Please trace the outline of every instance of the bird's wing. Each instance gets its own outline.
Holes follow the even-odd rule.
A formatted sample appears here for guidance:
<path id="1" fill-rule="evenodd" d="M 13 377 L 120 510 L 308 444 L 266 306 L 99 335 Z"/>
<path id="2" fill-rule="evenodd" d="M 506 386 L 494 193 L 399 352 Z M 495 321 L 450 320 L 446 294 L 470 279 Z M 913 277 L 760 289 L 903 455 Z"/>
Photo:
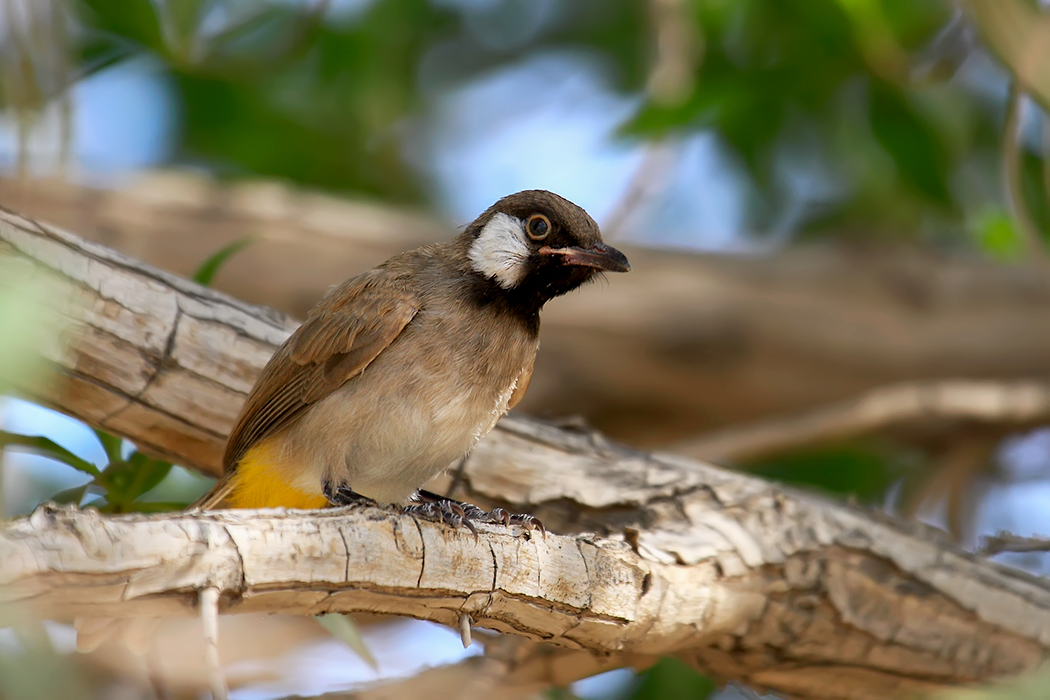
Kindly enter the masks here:
<path id="1" fill-rule="evenodd" d="M 535 352 L 529 358 L 527 363 L 523 368 L 517 379 L 514 390 L 508 403 L 507 409 L 508 411 L 516 406 L 524 396 L 528 388 L 533 371 L 535 358 Z"/>
<path id="2" fill-rule="evenodd" d="M 387 268 L 376 268 L 346 282 L 327 296 L 309 315 L 307 319 L 279 349 L 265 367 L 248 398 L 227 443 L 223 464 L 226 472 L 231 472 L 250 447 L 292 423 L 312 404 L 322 399 L 359 374 L 386 348 L 394 341 L 421 308 L 409 274 L 395 272 Z"/>

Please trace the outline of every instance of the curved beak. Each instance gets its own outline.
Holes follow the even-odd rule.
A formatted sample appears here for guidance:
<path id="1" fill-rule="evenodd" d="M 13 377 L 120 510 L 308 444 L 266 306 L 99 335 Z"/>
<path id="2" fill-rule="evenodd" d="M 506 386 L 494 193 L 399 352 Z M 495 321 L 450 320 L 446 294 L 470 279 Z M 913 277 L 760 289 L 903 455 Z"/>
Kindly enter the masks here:
<path id="1" fill-rule="evenodd" d="M 603 243 L 598 243 L 588 248 L 574 246 L 561 248 L 541 247 L 538 252 L 543 255 L 560 255 L 566 264 L 590 267 L 611 272 L 626 272 L 631 270 L 631 266 L 623 253 L 616 249 Z"/>

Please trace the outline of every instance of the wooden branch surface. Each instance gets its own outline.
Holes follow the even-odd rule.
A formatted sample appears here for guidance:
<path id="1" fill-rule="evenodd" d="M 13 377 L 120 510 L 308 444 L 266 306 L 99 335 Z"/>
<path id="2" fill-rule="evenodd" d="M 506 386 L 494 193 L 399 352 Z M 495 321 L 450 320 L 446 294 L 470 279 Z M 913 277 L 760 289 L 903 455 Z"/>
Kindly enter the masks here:
<path id="1" fill-rule="evenodd" d="M 549 304 L 544 313 L 543 345 L 523 410 L 535 415 L 582 415 L 604 432 L 637 445 L 661 445 L 694 438 L 716 429 L 738 427 L 852 399 L 875 387 L 909 381 L 969 378 L 1006 381 L 1050 376 L 1050 277 L 1044 269 L 924 255 L 909 250 L 822 249 L 790 250 L 762 256 L 703 255 L 680 252 L 666 253 L 630 248 L 633 271 Z M 220 247 L 251 234 L 260 241 L 234 257 L 219 273 L 215 287 L 250 302 L 265 304 L 300 317 L 331 285 L 372 266 L 396 252 L 452 235 L 451 228 L 415 214 L 303 192 L 275 183 L 228 185 L 191 176 L 167 174 L 127 183 L 121 190 L 94 189 L 55 181 L 0 181 L 0 203 L 72 230 L 178 274 L 187 275 Z"/>
<path id="2" fill-rule="evenodd" d="M 687 459 L 629 451 L 588 432 L 571 432 L 512 417 L 478 445 L 465 467 L 472 495 L 525 506 L 561 533 L 598 533 L 530 538 L 486 527 L 477 546 L 467 533 L 375 509 L 303 514 L 238 512 L 102 518 L 95 513 L 45 510 L 0 528 L 0 596 L 5 602 L 31 603 L 50 615 L 191 615 L 199 588 L 217 586 L 226 612 L 354 610 L 407 614 L 454 625 L 463 609 L 481 626 L 555 643 L 573 657 L 549 656 L 547 678 L 566 678 L 612 665 L 640 663 L 672 650 L 715 676 L 799 697 L 880 699 L 893 693 L 1013 674 L 1039 664 L 1050 649 L 1050 590 L 1046 582 L 960 553 L 928 529 L 907 530 L 857 511 Z M 25 385 L 24 392 L 185 463 L 215 471 L 223 437 L 255 373 L 292 326 L 288 320 L 155 270 L 51 228 L 6 213 L 0 221 L 0 253 L 38 260 L 38 274 L 59 280 L 61 309 L 70 324 L 65 343 L 44 349 L 61 376 L 47 386 Z"/>
<path id="3" fill-rule="evenodd" d="M 610 657 L 613 664 L 638 663 L 674 651 L 718 677 L 796 695 L 821 698 L 883 698 L 898 692 L 1015 674 L 1040 663 L 1050 650 L 1050 584 L 953 550 L 930 529 L 909 530 L 845 507 L 688 460 L 634 452 L 526 421 L 512 420 L 500 439 L 483 441 L 471 463 L 474 480 L 517 500 L 571 505 L 592 523 L 603 522 L 610 535 L 538 536 L 486 526 L 477 545 L 469 533 L 375 508 L 305 513 L 272 511 L 106 517 L 94 513 L 45 508 L 0 529 L 0 600 L 29 603 L 53 615 L 193 615 L 197 589 L 213 586 L 222 590 L 224 612 L 376 612 L 408 615 L 456 626 L 461 610 L 470 613 L 476 625 Z"/>

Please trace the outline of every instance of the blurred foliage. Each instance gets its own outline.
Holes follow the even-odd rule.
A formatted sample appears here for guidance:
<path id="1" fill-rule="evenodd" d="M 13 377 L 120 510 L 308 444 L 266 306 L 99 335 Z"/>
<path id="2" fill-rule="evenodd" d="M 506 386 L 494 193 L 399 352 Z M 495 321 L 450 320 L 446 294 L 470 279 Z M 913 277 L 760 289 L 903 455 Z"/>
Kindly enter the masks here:
<path id="1" fill-rule="evenodd" d="M 68 658 L 54 649 L 45 627 L 41 622 L 25 617 L 20 610 L 8 607 L 2 611 L 9 619 L 13 616 L 18 622 L 5 630 L 10 636 L 5 641 L 4 653 L 0 653 L 0 700 L 52 700 L 56 698 L 87 698 L 93 695 L 86 676 L 77 664 L 71 664 Z"/>
<path id="2" fill-rule="evenodd" d="M 324 3 L 248 2 L 213 0 L 161 0 L 74 0 L 74 5 L 87 29 L 77 48 L 78 59 L 86 66 L 104 66 L 144 53 L 161 60 L 176 84 L 182 104 L 183 127 L 178 159 L 204 165 L 219 175 L 268 175 L 332 190 L 364 193 L 395 201 L 417 201 L 423 198 L 419 180 L 407 166 L 397 128 L 398 121 L 423 109 L 425 87 L 419 81 L 422 66 L 441 56 L 442 79 L 453 80 L 478 74 L 537 47 L 528 43 L 508 52 L 485 43 L 485 26 L 471 31 L 470 23 L 494 24 L 511 33 L 522 3 L 508 2 L 473 12 L 424 0 L 360 2 L 360 10 L 349 15 L 323 15 Z M 588 42 L 623 60 L 624 38 L 641 54 L 628 3 L 590 0 L 559 13 L 563 22 L 543 40 L 561 43 Z M 632 56 L 629 62 L 637 67 L 640 58 Z"/>
<path id="3" fill-rule="evenodd" d="M 930 696 L 930 700 L 1045 700 L 1050 697 L 1050 665 L 1045 665 L 1037 670 L 1024 676 L 981 689 L 959 689 L 935 693 Z"/>
<path id="4" fill-rule="evenodd" d="M 861 503 L 872 504 L 880 503 L 891 484 L 910 472 L 898 453 L 870 441 L 816 446 L 779 455 L 773 458 L 758 460 L 746 466 L 751 473 L 786 483 L 815 486 L 828 493 L 855 498 Z"/>
<path id="5" fill-rule="evenodd" d="M 134 449 L 127 457 L 123 456 L 123 440 L 100 430 L 93 430 L 107 457 L 107 463 L 102 469 L 81 458 L 46 437 L 20 435 L 0 430 L 0 451 L 13 448 L 34 453 L 65 464 L 91 477 L 87 483 L 55 493 L 50 500 L 62 504 L 71 503 L 80 505 L 87 496 L 98 496 L 87 503 L 103 512 L 119 513 L 136 511 L 145 512 L 162 512 L 184 507 L 186 503 L 171 503 L 145 500 L 143 497 L 160 483 L 172 469 L 172 463 L 152 458 Z"/>
<path id="6" fill-rule="evenodd" d="M 160 61 L 175 83 L 181 105 L 182 127 L 176 159 L 227 176 L 267 175 L 331 190 L 366 194 L 399 202 L 425 199 L 425 177 L 411 167 L 404 133 L 411 118 L 426 118 L 435 94 L 544 51 L 568 51 L 600 58 L 609 87 L 640 99 L 638 109 L 619 130 L 623 139 L 649 141 L 713 131 L 748 174 L 750 228 L 761 232 L 789 215 L 796 235 L 917 238 L 960 246 L 987 243 L 992 254 L 1001 254 L 1001 239 L 957 235 L 1001 199 L 993 163 L 1000 146 L 1001 100 L 987 98 L 971 81 L 955 78 L 949 49 L 929 48 L 952 17 L 952 7 L 941 0 L 697 0 L 682 3 L 669 21 L 689 22 L 688 42 L 660 60 L 679 61 L 683 79 L 671 97 L 646 91 L 647 78 L 655 69 L 655 15 L 643 0 L 586 0 L 581 2 L 365 0 L 334 12 L 325 3 L 229 0 L 71 0 L 84 30 L 76 34 L 75 60 L 83 74 L 144 53 Z M 1035 167 L 1026 168 L 1036 222 L 1045 229 L 1048 223 L 1039 157 L 1029 156 Z M 801 175 L 817 177 L 817 187 L 802 193 L 795 184 Z M 917 70 L 918 64 L 943 66 L 937 70 Z"/>
<path id="7" fill-rule="evenodd" d="M 332 8 L 323 0 L 292 2 L 269 0 L 69 0 L 79 31 L 68 32 L 57 19 L 49 23 L 72 43 L 71 80 L 139 56 L 151 56 L 171 78 L 180 102 L 181 128 L 175 159 L 226 176 L 274 176 L 330 190 L 366 194 L 393 201 L 423 201 L 426 176 L 412 167 L 406 136 L 413 119 L 425 121 L 437 97 L 455 86 L 536 55 L 559 51 L 597 57 L 610 88 L 638 99 L 638 109 L 619 129 L 623 139 L 648 141 L 713 132 L 748 174 L 750 228 L 761 232 L 788 215 L 797 236 L 919 237 L 961 245 L 986 239 L 959 237 L 957 231 L 999 200 L 997 181 L 985 166 L 998 153 L 1002 100 L 988 99 L 969 81 L 955 78 L 951 51 L 929 49 L 952 17 L 952 7 L 941 0 L 699 0 L 681 3 L 663 20 L 644 0 L 528 1 L 362 0 Z M 1048 222 L 1038 156 L 1026 182 L 1039 226 Z M 677 46 L 655 49 L 660 22 L 689 23 Z M 653 76 L 667 63 L 676 64 L 679 85 L 669 90 L 646 90 Z M 64 81 L 34 76 L 43 95 Z M 799 174 L 818 180 L 812 191 L 798 191 Z M 3 95 L 5 105 L 20 103 L 9 89 Z M 939 66 L 938 70 L 917 70 L 918 64 Z"/>
<path id="8" fill-rule="evenodd" d="M 0 262 L 0 394 L 10 392 L 15 383 L 26 384 L 32 381 L 31 377 L 41 372 L 42 368 L 37 349 L 61 331 L 62 323 L 53 309 L 60 305 L 51 306 L 47 303 L 54 300 L 54 291 L 46 280 L 37 275 L 32 265 L 22 260 L 4 257 Z"/>
<path id="9" fill-rule="evenodd" d="M 1016 223 L 1006 212 L 1000 209 L 990 209 L 980 213 L 976 216 L 972 226 L 979 246 L 994 258 L 1002 260 L 1016 260 L 1021 256 L 1023 248 L 1021 236 Z"/>
<path id="10" fill-rule="evenodd" d="M 682 661 L 673 657 L 666 657 L 639 675 L 639 684 L 630 696 L 630 700 L 703 700 L 713 693 L 716 687 L 709 679 L 698 674 Z"/>
<path id="11" fill-rule="evenodd" d="M 380 666 L 368 646 L 359 627 L 350 615 L 335 613 L 329 613 L 315 616 L 315 620 L 334 637 L 340 640 L 374 671 L 378 671 Z"/>
<path id="12" fill-rule="evenodd" d="M 89 505 L 109 513 L 140 512 L 161 512 L 185 508 L 190 501 L 168 501 L 151 499 L 150 493 L 163 482 L 173 469 L 173 463 L 150 457 L 134 447 L 125 457 L 125 443 L 121 438 L 94 427 L 92 432 L 106 455 L 106 464 L 100 468 L 46 437 L 25 435 L 0 430 L 0 457 L 8 449 L 29 452 L 64 464 L 90 477 L 87 482 L 53 494 L 49 500 L 61 504 Z M 9 302 L 8 296 L 0 295 L 0 337 L 0 392 L 5 389 L 2 381 L 5 365 L 22 371 L 23 356 L 35 360 L 42 333 L 57 333 L 57 329 L 49 329 L 37 304 L 31 307 L 23 302 Z M 257 239 L 247 236 L 224 247 L 204 261 L 193 274 L 192 280 L 207 287 L 225 263 Z M 29 284 L 31 277 L 27 277 L 13 287 L 20 290 L 18 296 L 10 295 L 15 301 L 26 299 L 26 290 L 32 292 L 35 285 Z M 10 350 L 5 348 L 3 337 L 21 338 L 21 345 Z M 0 261 L 0 273 L 5 265 L 20 265 L 19 261 Z M 350 632 L 346 632 L 346 640 L 357 651 Z M 21 266 L 31 272 L 31 267 Z"/>

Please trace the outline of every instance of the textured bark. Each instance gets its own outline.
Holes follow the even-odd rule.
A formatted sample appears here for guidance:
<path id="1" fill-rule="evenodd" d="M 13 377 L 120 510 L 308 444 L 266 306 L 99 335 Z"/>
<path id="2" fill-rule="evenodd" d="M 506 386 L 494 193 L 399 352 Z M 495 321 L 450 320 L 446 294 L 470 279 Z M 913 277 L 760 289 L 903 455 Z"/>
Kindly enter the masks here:
<path id="1" fill-rule="evenodd" d="M 0 528 L 0 601 L 30 603 L 43 613 L 62 616 L 192 616 L 198 589 L 218 587 L 224 613 L 277 611 L 307 614 L 362 611 L 408 615 L 456 626 L 461 612 L 470 613 L 475 625 L 597 655 L 606 665 L 644 664 L 661 654 L 677 653 L 718 678 L 810 698 L 883 698 L 898 692 L 1011 675 L 1038 665 L 1050 650 L 1050 583 L 955 551 L 931 529 L 903 527 L 862 512 L 683 458 L 639 453 L 527 421 L 511 420 L 497 440 L 483 440 L 467 468 L 476 489 L 531 504 L 553 524 L 559 512 L 583 513 L 577 525 L 607 533 L 540 536 L 484 526 L 478 545 L 469 533 L 375 508 L 307 513 L 271 511 L 107 517 L 95 513 L 46 508 Z M 592 658 L 589 664 L 565 663 L 560 681 L 601 669 Z"/>
<path id="2" fill-rule="evenodd" d="M 551 643 L 561 652 L 524 655 L 507 680 L 564 682 L 619 665 L 645 665 L 661 654 L 676 653 L 718 678 L 808 698 L 883 698 L 897 692 L 1011 675 L 1039 664 L 1050 650 L 1050 584 L 956 551 L 932 529 L 895 525 L 879 517 L 684 458 L 630 451 L 588 431 L 568 431 L 510 417 L 479 445 L 463 468 L 470 496 L 527 508 L 558 533 L 545 538 L 483 527 L 479 544 L 467 533 L 377 509 L 317 513 L 249 512 L 112 517 L 47 508 L 0 528 L 0 602 L 25 603 L 51 615 L 190 616 L 202 588 L 218 587 L 223 611 L 367 611 L 410 615 L 456 626 L 463 611 L 479 626 Z M 24 385 L 24 392 L 178 460 L 215 472 L 224 435 L 257 370 L 292 327 L 291 321 L 141 265 L 111 251 L 10 214 L 0 220 L 0 252 L 39 260 L 39 274 L 57 279 L 69 327 L 65 342 L 44 350 L 60 374 L 47 386 Z"/>
<path id="3" fill-rule="evenodd" d="M 911 251 L 806 249 L 751 257 L 628 249 L 634 270 L 601 287 L 553 301 L 544 312 L 543 346 L 523 409 L 535 415 L 581 415 L 609 434 L 637 445 L 657 445 L 694 438 L 712 430 L 788 415 L 857 396 L 872 388 L 905 381 L 966 378 L 1002 380 L 1050 376 L 1050 278 L 1044 269 L 924 255 Z M 301 317 L 331 285 L 368 268 L 396 252 L 451 235 L 450 229 L 415 215 L 296 191 L 279 184 L 223 185 L 194 177 L 169 175 L 138 182 L 122 191 L 95 190 L 52 181 L 20 183 L 0 179 L 0 202 L 112 246 L 172 272 L 187 275 L 222 245 L 252 234 L 260 241 L 235 257 L 219 273 L 215 287 L 250 302 L 266 304 Z"/>

